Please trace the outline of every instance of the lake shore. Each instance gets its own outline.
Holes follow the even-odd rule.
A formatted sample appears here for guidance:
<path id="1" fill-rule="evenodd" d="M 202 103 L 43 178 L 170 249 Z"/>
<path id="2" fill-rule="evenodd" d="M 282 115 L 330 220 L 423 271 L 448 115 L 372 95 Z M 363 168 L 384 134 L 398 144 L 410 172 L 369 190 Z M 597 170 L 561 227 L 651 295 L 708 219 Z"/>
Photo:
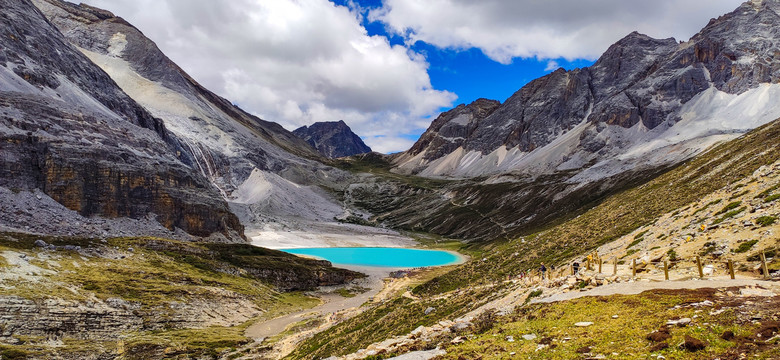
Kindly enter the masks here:
<path id="1" fill-rule="evenodd" d="M 248 228 L 245 232 L 253 245 L 273 249 L 309 248 L 314 247 L 403 247 L 412 248 L 418 246 L 418 242 L 393 230 L 350 224 L 329 222 L 327 223 L 312 223 L 302 228 L 293 228 L 278 224 L 267 224 L 258 228 Z"/>

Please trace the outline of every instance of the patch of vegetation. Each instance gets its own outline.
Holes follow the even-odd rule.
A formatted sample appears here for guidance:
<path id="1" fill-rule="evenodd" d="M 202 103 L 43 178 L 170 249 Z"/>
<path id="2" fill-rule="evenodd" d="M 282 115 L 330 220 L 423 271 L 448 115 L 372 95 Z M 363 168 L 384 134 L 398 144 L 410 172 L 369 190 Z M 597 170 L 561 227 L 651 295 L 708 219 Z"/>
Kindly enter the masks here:
<path id="1" fill-rule="evenodd" d="M 638 244 L 644 240 L 645 239 L 640 237 L 635 239 L 628 245 L 626 249 L 628 249 Z"/>
<path id="2" fill-rule="evenodd" d="M 716 250 L 716 243 L 714 242 L 706 242 L 703 246 L 699 253 L 702 257 L 703 256 L 710 254 Z"/>
<path id="3" fill-rule="evenodd" d="M 747 209 L 745 208 L 747 207 L 741 207 L 741 208 L 727 212 L 721 217 L 713 221 L 711 225 L 716 225 L 724 221 L 737 215 Z"/>
<path id="4" fill-rule="evenodd" d="M 433 179 L 423 177 L 398 174 L 390 171 L 392 166 L 387 156 L 376 153 L 366 153 L 345 158 L 333 160 L 333 166 L 355 173 L 369 173 L 381 177 L 385 179 L 402 183 L 415 187 L 425 189 L 430 189 L 439 188 L 453 182 L 449 180 Z"/>
<path id="5" fill-rule="evenodd" d="M 730 197 L 729 200 L 732 200 L 740 197 L 745 195 L 750 192 L 747 190 L 744 191 L 739 193 L 737 193 L 735 194 Z"/>
<path id="6" fill-rule="evenodd" d="M 777 217 L 771 216 L 762 216 L 756 219 L 756 224 L 763 227 L 764 226 L 769 226 L 775 223 L 777 219 Z"/>
<path id="7" fill-rule="evenodd" d="M 773 192 L 779 188 L 780 188 L 780 184 L 777 184 L 765 190 L 758 194 L 755 198 L 764 198 L 771 195 Z"/>
<path id="8" fill-rule="evenodd" d="M 0 344 L 0 359 L 5 360 L 24 360 L 30 358 L 31 353 L 26 350 L 20 349 L 18 347 L 2 346 Z"/>
<path id="9" fill-rule="evenodd" d="M 476 334 L 480 334 L 492 329 L 496 322 L 497 314 L 496 310 L 490 309 L 479 314 L 472 322 L 472 331 Z"/>
<path id="10" fill-rule="evenodd" d="M 628 257 L 635 254 L 640 250 L 638 249 L 629 249 L 624 256 L 621 257 L 621 259 Z"/>
<path id="11" fill-rule="evenodd" d="M 763 252 L 767 258 L 775 258 L 778 253 L 780 253 L 780 249 L 776 248 L 767 248 L 748 257 L 747 258 L 748 261 L 752 261 L 756 262 L 761 260 L 761 253 Z"/>
<path id="12" fill-rule="evenodd" d="M 340 288 L 336 290 L 336 293 L 343 297 L 350 298 L 354 297 L 358 294 L 363 293 L 369 290 L 371 290 L 370 289 L 362 287 L 351 287 L 349 288 Z"/>
<path id="13" fill-rule="evenodd" d="M 713 205 L 715 205 L 723 201 L 721 200 L 723 199 L 716 199 L 706 204 L 702 207 L 695 211 L 692 215 L 695 215 L 706 210 L 708 208 Z"/>
<path id="14" fill-rule="evenodd" d="M 542 289 L 536 289 L 538 290 L 534 290 L 529 293 L 524 302 L 525 303 L 527 304 L 529 302 L 535 297 L 537 297 L 541 296 L 543 292 Z"/>
<path id="15" fill-rule="evenodd" d="M 738 248 L 733 251 L 736 253 L 744 253 L 748 251 L 757 243 L 758 243 L 758 240 L 749 240 L 751 241 L 746 241 L 741 243 L 738 247 Z"/>
<path id="16" fill-rule="evenodd" d="M 778 199 L 780 199 L 780 194 L 774 194 L 769 196 L 764 199 L 764 203 L 768 203 L 774 201 Z"/>
<path id="17" fill-rule="evenodd" d="M 718 215 L 723 214 L 729 211 L 737 208 L 741 205 L 741 201 L 736 201 L 728 204 L 719 211 L 714 214 L 714 215 Z"/>
<path id="18" fill-rule="evenodd" d="M 667 256 L 670 262 L 671 261 L 675 261 L 678 259 L 678 255 L 674 249 L 669 249 L 667 252 Z"/>

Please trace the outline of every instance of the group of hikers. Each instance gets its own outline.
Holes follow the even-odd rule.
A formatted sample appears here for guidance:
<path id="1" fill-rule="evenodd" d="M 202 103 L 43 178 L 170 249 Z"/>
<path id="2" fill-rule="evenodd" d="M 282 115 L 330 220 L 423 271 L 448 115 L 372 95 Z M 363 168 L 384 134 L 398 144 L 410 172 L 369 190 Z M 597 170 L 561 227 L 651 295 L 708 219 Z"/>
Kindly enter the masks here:
<path id="1" fill-rule="evenodd" d="M 547 266 L 543 261 L 538 269 L 540 273 L 543 280 L 548 280 L 547 271 L 553 272 L 556 268 L 552 265 Z M 573 275 L 577 275 L 581 269 L 581 266 L 579 262 L 575 260 L 571 266 Z M 531 273 L 531 269 L 527 271 L 524 271 L 519 274 L 517 278 L 524 279 L 529 278 Z M 592 261 L 592 255 L 588 255 L 587 259 L 583 259 L 582 262 L 588 261 L 588 262 Z"/>
<path id="2" fill-rule="evenodd" d="M 539 269 L 540 273 L 541 273 L 542 279 L 548 279 L 547 275 L 547 271 L 554 271 L 555 269 L 553 265 L 550 265 L 549 268 L 542 262 Z M 579 262 L 575 260 L 572 264 L 572 269 L 573 275 L 577 275 L 579 273 L 580 269 L 580 264 Z M 590 261 L 592 255 L 588 255 L 588 261 Z M 525 274 L 521 274 L 521 278 L 523 278 Z"/>

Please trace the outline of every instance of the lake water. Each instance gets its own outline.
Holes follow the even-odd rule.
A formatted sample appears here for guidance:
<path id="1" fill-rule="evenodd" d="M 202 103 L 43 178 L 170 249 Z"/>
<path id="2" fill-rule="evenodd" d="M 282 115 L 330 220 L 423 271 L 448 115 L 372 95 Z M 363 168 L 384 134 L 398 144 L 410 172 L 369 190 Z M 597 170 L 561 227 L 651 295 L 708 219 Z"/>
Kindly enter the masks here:
<path id="1" fill-rule="evenodd" d="M 327 260 L 334 264 L 379 267 L 400 267 L 404 268 L 423 267 L 447 265 L 456 263 L 461 259 L 454 254 L 444 251 L 401 248 L 363 247 L 332 247 L 330 248 L 306 248 L 284 249 L 281 250 L 292 254 L 305 255 Z"/>

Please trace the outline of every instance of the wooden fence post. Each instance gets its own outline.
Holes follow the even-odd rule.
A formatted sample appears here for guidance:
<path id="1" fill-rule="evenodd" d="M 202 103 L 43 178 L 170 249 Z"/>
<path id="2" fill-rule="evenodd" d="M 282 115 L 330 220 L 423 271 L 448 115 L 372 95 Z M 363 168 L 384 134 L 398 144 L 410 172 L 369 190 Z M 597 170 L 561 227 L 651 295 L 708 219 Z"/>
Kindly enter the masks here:
<path id="1" fill-rule="evenodd" d="M 613 276 L 616 275 L 617 271 L 617 264 L 618 260 L 616 256 L 614 257 L 613 268 Z"/>
<path id="2" fill-rule="evenodd" d="M 598 272 L 601 273 L 602 273 L 602 269 L 603 261 L 600 257 L 599 259 L 599 263 Z"/>
<path id="3" fill-rule="evenodd" d="M 632 277 L 636 277 L 637 270 L 636 259 L 633 259 L 632 262 Z"/>
<path id="4" fill-rule="evenodd" d="M 731 279 L 735 279 L 735 274 L 733 261 L 732 260 L 728 260 L 728 268 L 730 276 Z"/>
<path id="5" fill-rule="evenodd" d="M 767 265 L 766 260 L 765 252 L 763 250 L 760 255 L 761 260 L 762 264 L 762 268 L 764 276 L 764 279 L 770 279 L 770 278 Z"/>
<path id="6" fill-rule="evenodd" d="M 700 256 L 697 256 L 696 259 L 697 266 L 700 278 L 704 278 L 703 270 Z"/>
<path id="7" fill-rule="evenodd" d="M 669 280 L 668 262 L 667 260 L 664 260 L 664 270 L 665 280 Z"/>

